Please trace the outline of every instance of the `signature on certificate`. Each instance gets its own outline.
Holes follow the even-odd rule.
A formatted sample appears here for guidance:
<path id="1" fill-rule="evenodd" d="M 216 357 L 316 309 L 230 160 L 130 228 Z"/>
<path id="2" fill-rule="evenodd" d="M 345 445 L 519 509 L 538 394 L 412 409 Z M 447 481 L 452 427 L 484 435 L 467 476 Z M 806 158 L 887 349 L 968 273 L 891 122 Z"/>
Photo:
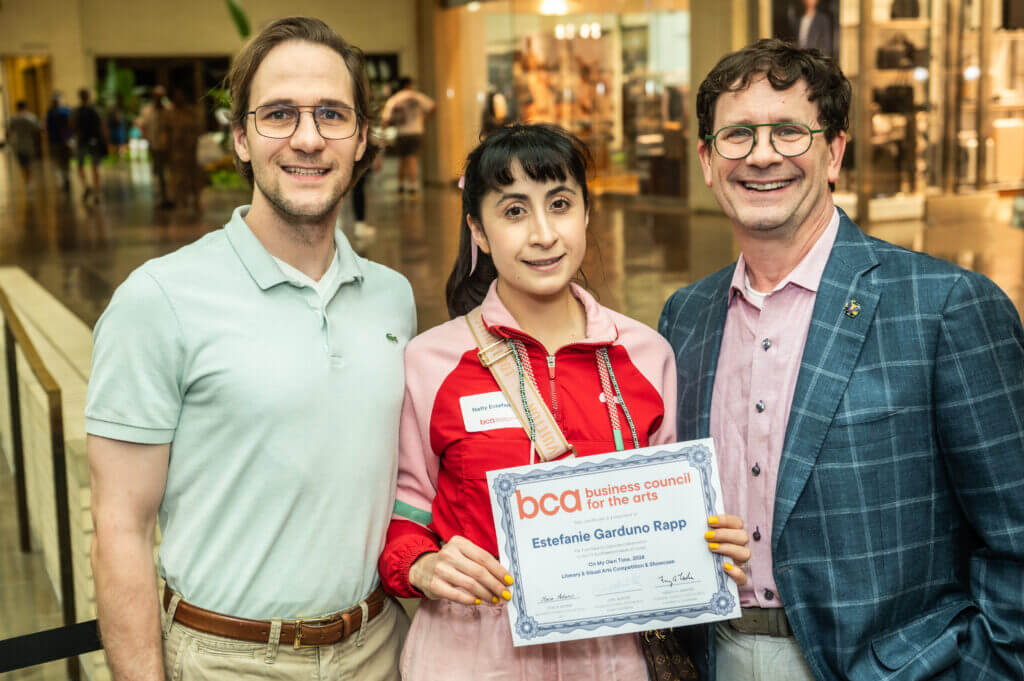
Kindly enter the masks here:
<path id="1" fill-rule="evenodd" d="M 665 585 L 672 586 L 689 582 L 696 581 L 691 572 L 685 571 L 680 572 L 669 576 L 659 576 L 659 582 Z"/>
<path id="2" fill-rule="evenodd" d="M 558 594 L 541 596 L 540 601 L 543 603 L 548 603 L 575 600 L 578 596 L 574 594 L 568 594 L 559 592 Z"/>

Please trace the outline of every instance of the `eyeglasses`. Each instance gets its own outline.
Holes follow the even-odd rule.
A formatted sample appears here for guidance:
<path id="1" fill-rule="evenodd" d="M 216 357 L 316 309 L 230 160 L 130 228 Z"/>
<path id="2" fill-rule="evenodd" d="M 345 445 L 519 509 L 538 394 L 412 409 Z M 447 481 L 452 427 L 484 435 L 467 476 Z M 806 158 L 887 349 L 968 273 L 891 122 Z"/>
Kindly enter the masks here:
<path id="1" fill-rule="evenodd" d="M 359 116 L 355 110 L 346 106 L 296 106 L 284 104 L 273 104 L 258 107 L 247 114 L 253 115 L 257 133 L 267 138 L 284 139 L 293 135 L 297 129 L 303 112 L 311 112 L 317 132 L 325 139 L 330 140 L 346 139 L 353 136 L 358 128 Z"/>
<path id="2" fill-rule="evenodd" d="M 756 128 L 769 127 L 769 141 L 773 149 L 782 156 L 793 157 L 801 155 L 809 149 L 813 141 L 813 134 L 824 132 L 825 129 L 812 129 L 801 123 L 784 122 L 746 125 L 725 126 L 711 135 L 705 135 L 705 141 L 712 144 L 717 152 L 724 158 L 730 160 L 739 160 L 745 158 L 754 150 L 757 139 Z"/>

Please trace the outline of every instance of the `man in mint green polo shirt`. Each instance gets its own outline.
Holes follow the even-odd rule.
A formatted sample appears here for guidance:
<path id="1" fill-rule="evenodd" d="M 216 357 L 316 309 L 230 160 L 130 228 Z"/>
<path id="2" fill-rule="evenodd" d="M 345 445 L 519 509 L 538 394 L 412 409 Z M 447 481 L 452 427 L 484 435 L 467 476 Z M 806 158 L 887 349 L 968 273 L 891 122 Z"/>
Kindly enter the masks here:
<path id="1" fill-rule="evenodd" d="M 93 558 L 101 632 L 114 679 L 348 678 L 398 680 L 397 659 L 409 623 L 398 605 L 380 591 L 376 565 L 393 505 L 399 415 L 403 396 L 403 347 L 416 330 L 411 287 L 401 275 L 357 256 L 335 225 L 342 197 L 378 152 L 367 139 L 369 90 L 360 54 L 318 19 L 292 18 L 272 23 L 236 56 L 230 76 L 237 166 L 254 186 L 251 206 L 237 208 L 226 226 L 171 254 L 148 262 L 127 277 L 97 325 L 86 412 L 95 530 Z M 153 532 L 157 519 L 162 535 L 157 568 L 166 585 L 159 601 L 152 560 Z"/>

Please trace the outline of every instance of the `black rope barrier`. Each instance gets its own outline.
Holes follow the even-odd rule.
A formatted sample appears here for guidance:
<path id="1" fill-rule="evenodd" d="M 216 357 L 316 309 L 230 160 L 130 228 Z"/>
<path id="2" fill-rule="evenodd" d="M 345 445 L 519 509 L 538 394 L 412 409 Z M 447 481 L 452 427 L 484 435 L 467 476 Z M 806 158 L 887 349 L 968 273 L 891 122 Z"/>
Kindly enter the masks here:
<path id="1" fill-rule="evenodd" d="M 102 649 L 96 619 L 72 625 L 21 636 L 0 641 L 0 673 L 19 669 L 75 656 Z"/>

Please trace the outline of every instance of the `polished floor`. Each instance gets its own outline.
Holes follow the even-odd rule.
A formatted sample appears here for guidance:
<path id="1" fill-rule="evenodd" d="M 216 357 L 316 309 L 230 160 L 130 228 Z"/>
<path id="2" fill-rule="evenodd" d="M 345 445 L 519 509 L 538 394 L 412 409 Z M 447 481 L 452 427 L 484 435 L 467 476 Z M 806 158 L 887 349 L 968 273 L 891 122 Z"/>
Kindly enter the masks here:
<path id="1" fill-rule="evenodd" d="M 76 178 L 69 195 L 58 190 L 50 168 L 38 168 L 31 186 L 26 187 L 8 154 L 0 152 L 0 265 L 20 265 L 90 326 L 97 320 L 118 284 L 142 262 L 175 249 L 224 224 L 235 205 L 247 202 L 246 192 L 206 189 L 201 215 L 154 210 L 149 171 L 145 164 L 121 164 L 104 168 L 103 197 L 97 206 L 84 205 Z M 600 199 L 592 209 L 590 249 L 584 268 L 588 283 L 603 303 L 654 326 L 663 302 L 672 291 L 722 267 L 736 257 L 736 245 L 723 217 L 690 214 L 679 206 L 650 201 Z M 417 199 L 401 199 L 394 191 L 394 163 L 388 159 L 382 172 L 371 180 L 368 221 L 377 228 L 375 237 L 355 244 L 360 252 L 403 273 L 411 281 L 416 297 L 421 331 L 447 319 L 442 290 L 457 246 L 459 197 L 455 188 L 430 188 Z M 872 225 L 867 231 L 876 236 L 987 273 L 1010 295 L 1019 310 L 1024 310 L 1024 231 L 1009 226 L 1009 198 L 994 205 L 997 218 L 983 222 L 967 219 L 928 223 L 916 221 Z M 10 473 L 0 461 L 0 638 L 55 625 L 59 613 L 38 555 L 23 555 L 17 550 Z M 61 679 L 60 664 L 17 673 L 10 679 Z M 352 217 L 347 206 L 344 221 L 350 226 Z"/>
<path id="2" fill-rule="evenodd" d="M 96 207 L 82 204 L 77 179 L 69 195 L 58 191 L 50 173 L 38 171 L 27 191 L 6 153 L 0 155 L 0 264 L 19 264 L 90 326 L 98 318 L 117 285 L 135 268 L 148 259 L 169 252 L 224 224 L 235 205 L 249 201 L 247 193 L 239 190 L 205 190 L 202 215 L 154 210 L 148 167 L 144 164 L 123 164 L 104 168 L 103 197 Z M 718 215 L 691 215 L 682 207 L 653 200 L 599 199 L 592 210 L 590 248 L 584 268 L 588 283 L 604 304 L 653 325 L 666 297 L 677 288 L 714 271 L 736 258 L 737 249 L 726 221 Z M 371 179 L 368 222 L 378 227 L 376 237 L 355 245 L 365 256 L 399 270 L 410 280 L 416 295 L 421 331 L 447 319 L 442 291 L 457 247 L 460 196 L 455 188 L 431 188 L 415 199 L 401 199 L 394 191 L 394 165 L 388 161 L 383 172 Z M 1019 310 L 1024 310 L 1024 231 L 1009 226 L 1010 200 L 1005 198 L 997 207 L 995 220 L 934 223 L 910 221 L 871 225 L 867 231 L 876 236 L 986 273 L 1012 297 Z M 351 225 L 351 213 L 346 206 L 344 223 Z"/>
<path id="3" fill-rule="evenodd" d="M 53 586 L 46 575 L 41 551 L 22 553 L 19 545 L 13 476 L 4 457 L 0 454 L 0 641 L 7 638 L 60 626 L 62 622 L 61 608 L 54 595 Z M 59 661 L 0 675 L 6 681 L 54 681 L 67 678 L 67 668 L 64 662 Z"/>

